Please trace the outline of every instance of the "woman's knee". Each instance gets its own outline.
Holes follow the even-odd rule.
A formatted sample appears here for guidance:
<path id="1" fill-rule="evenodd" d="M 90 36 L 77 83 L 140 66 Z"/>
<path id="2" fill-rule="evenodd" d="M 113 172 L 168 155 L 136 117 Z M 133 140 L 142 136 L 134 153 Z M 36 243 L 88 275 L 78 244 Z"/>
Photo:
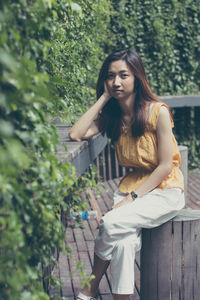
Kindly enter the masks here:
<path id="1" fill-rule="evenodd" d="M 104 234 L 106 234 L 108 236 L 112 235 L 114 230 L 115 230 L 116 224 L 116 222 L 108 212 L 104 217 L 103 216 L 100 222 L 100 232 L 104 232 Z"/>

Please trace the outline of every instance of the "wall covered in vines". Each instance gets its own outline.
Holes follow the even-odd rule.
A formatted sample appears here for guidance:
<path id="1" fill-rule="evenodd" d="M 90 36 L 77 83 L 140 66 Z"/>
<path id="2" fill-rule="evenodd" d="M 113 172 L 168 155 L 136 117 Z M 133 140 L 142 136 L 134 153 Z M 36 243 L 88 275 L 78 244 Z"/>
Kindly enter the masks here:
<path id="1" fill-rule="evenodd" d="M 70 1 L 40 0 L 36 1 L 28 0 L 3 0 L 0 4 L 0 147 L 0 283 L 0 300 L 35 300 L 49 299 L 42 286 L 42 265 L 47 266 L 55 261 L 53 255 L 55 247 L 62 249 L 64 237 L 64 229 L 60 216 L 60 205 L 64 208 L 85 205 L 80 202 L 79 194 L 81 190 L 76 178 L 74 170 L 70 164 L 62 164 L 55 158 L 56 146 L 58 139 L 55 129 L 50 120 L 62 110 L 66 110 L 69 114 L 81 111 L 91 92 L 90 82 L 94 79 L 92 75 L 102 53 L 100 49 L 102 40 L 106 33 L 105 20 L 107 5 L 106 1 L 80 1 L 76 3 Z M 70 203 L 66 203 L 65 199 L 70 199 Z"/>
<path id="2" fill-rule="evenodd" d="M 200 55 L 200 12 L 199 1 L 185 0 L 181 1 L 175 0 L 158 0 L 154 1 L 146 0 L 142 1 L 130 0 L 111 0 L 113 12 L 111 18 L 111 23 L 110 28 L 112 33 L 110 38 L 109 49 L 123 48 L 126 47 L 134 49 L 139 52 L 143 60 L 151 86 L 158 95 L 188 94 L 189 93 L 193 94 L 199 91 L 200 81 L 200 69 L 199 65 Z"/>
<path id="3" fill-rule="evenodd" d="M 141 1 L 131 0 L 111 0 L 111 7 L 112 11 L 110 25 L 111 32 L 109 41 L 105 50 L 109 52 L 114 49 L 123 48 L 130 48 L 134 49 L 141 55 L 149 81 L 154 92 L 158 95 L 175 95 L 198 94 L 200 85 L 200 5 L 199 1 L 185 0 L 181 1 L 175 0 L 158 0 L 154 1 L 148 0 Z M 199 108 L 194 109 L 184 108 L 182 109 L 174 109 L 173 112 L 175 120 L 175 134 L 179 143 L 188 146 L 189 150 L 189 167 L 193 169 L 200 167 L 200 152 L 199 139 L 200 135 L 199 122 Z"/>

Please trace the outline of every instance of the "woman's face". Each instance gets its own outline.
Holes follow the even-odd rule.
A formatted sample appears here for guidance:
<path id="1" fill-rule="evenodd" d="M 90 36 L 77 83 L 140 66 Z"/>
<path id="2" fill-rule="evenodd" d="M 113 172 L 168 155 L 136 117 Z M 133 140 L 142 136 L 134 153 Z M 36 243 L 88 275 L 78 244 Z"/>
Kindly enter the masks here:
<path id="1" fill-rule="evenodd" d="M 134 94 L 134 85 L 135 77 L 131 70 L 127 64 L 124 60 L 119 60 L 112 62 L 109 66 L 108 73 L 106 81 L 108 89 L 109 92 L 111 96 L 119 100 L 123 100 L 128 98 Z"/>

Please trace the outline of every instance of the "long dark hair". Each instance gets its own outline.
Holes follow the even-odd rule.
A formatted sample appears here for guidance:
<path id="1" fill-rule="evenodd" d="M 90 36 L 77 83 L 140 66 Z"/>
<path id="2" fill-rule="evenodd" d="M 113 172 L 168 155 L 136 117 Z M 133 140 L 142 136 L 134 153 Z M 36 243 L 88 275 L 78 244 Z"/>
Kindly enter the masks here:
<path id="1" fill-rule="evenodd" d="M 127 64 L 133 73 L 135 77 L 134 87 L 134 91 L 136 95 L 134 106 L 134 117 L 132 125 L 132 136 L 136 138 L 142 136 L 145 130 L 146 121 L 145 107 L 147 102 L 153 102 L 151 101 L 162 102 L 152 92 L 147 79 L 141 58 L 136 52 L 128 49 L 129 50 L 120 50 L 113 53 L 108 56 L 105 60 L 100 70 L 96 88 L 97 100 L 104 92 L 104 83 L 107 78 L 108 71 L 110 63 L 114 61 L 120 60 L 124 60 Z M 117 141 L 120 135 L 120 128 L 122 124 L 122 112 L 118 101 L 113 98 L 111 98 L 106 104 L 103 108 L 101 113 L 99 117 L 98 123 L 99 129 L 102 134 L 107 134 L 108 138 L 111 138 L 112 142 Z"/>

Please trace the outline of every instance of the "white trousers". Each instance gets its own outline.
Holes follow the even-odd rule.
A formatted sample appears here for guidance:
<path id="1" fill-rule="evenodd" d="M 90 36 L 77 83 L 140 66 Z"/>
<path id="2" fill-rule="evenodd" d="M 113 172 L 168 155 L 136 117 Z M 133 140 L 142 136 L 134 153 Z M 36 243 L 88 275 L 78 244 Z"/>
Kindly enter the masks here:
<path id="1" fill-rule="evenodd" d="M 185 205 L 184 194 L 180 189 L 176 188 L 162 190 L 160 189 L 155 189 L 151 192 L 141 197 L 130 203 L 110 211 L 106 215 L 102 217 L 98 235 L 95 241 L 95 254 L 103 260 L 110 260 L 112 293 L 117 294 L 133 294 L 134 288 L 134 266 L 135 254 L 141 247 L 141 228 L 152 228 L 160 225 L 166 222 L 175 216 Z M 126 196 L 118 191 L 117 190 L 114 194 L 114 205 Z"/>

